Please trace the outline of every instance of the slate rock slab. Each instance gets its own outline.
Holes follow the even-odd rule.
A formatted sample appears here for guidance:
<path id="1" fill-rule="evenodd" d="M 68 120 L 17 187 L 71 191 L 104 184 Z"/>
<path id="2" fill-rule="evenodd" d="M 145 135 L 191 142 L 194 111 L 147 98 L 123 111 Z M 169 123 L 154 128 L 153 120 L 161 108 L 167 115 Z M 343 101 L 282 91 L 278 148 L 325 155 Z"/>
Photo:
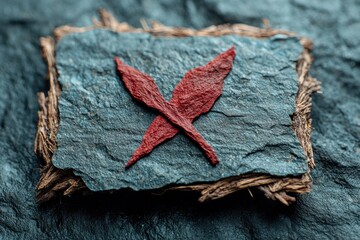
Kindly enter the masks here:
<path id="1" fill-rule="evenodd" d="M 74 34 L 64 37 L 57 45 L 57 55 L 56 59 L 62 93 L 59 101 L 60 124 L 57 140 L 58 146 L 52 161 L 56 167 L 64 169 L 70 168 L 83 179 L 88 188 L 94 191 L 128 188 L 137 190 L 158 188 L 172 184 L 187 184 L 198 182 L 216 181 L 222 178 L 250 173 L 261 173 L 279 176 L 295 176 L 304 174 L 307 169 L 304 153 L 293 131 L 290 127 L 291 121 L 289 115 L 295 111 L 295 99 L 297 88 L 296 62 L 302 50 L 299 39 L 279 36 L 263 40 L 234 36 L 177 38 L 155 37 L 145 34 L 121 34 L 103 30 L 95 30 L 90 32 Z M 213 147 L 218 155 L 220 162 L 216 167 L 211 166 L 197 145 L 181 133 L 172 139 L 159 146 L 149 155 L 140 160 L 130 170 L 125 170 L 124 166 L 141 142 L 143 135 L 150 124 L 159 113 L 139 103 L 132 98 L 115 72 L 113 57 L 118 56 L 126 63 L 153 77 L 164 97 L 169 100 L 175 86 L 189 69 L 203 65 L 234 45 L 236 46 L 236 56 L 232 70 L 225 80 L 223 93 L 208 114 L 199 117 L 194 123 L 195 127 Z"/>

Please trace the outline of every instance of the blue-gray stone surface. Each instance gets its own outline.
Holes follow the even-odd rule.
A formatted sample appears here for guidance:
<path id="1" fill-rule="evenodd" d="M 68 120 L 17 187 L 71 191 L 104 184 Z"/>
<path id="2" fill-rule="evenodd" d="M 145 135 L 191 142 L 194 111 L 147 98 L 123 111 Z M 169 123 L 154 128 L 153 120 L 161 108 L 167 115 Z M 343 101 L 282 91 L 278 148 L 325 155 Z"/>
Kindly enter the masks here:
<path id="1" fill-rule="evenodd" d="M 236 36 L 176 38 L 154 37 L 147 34 L 121 34 L 103 30 L 96 30 L 84 33 L 72 34 L 61 39 L 56 48 L 56 60 L 62 92 L 59 103 L 60 125 L 57 140 L 58 146 L 52 161 L 56 167 L 64 169 L 73 169 L 75 174 L 81 177 L 89 188 L 94 191 L 128 188 L 137 190 L 158 188 L 172 184 L 185 184 L 214 181 L 227 177 L 251 173 L 261 173 L 279 176 L 302 175 L 307 171 L 307 164 L 303 150 L 291 127 L 290 115 L 294 112 L 298 78 L 296 71 L 296 62 L 303 49 L 298 39 L 279 36 L 263 40 Z M 225 80 L 222 94 L 210 111 L 194 122 L 195 127 L 216 151 L 220 162 L 216 167 L 211 166 L 197 145 L 181 132 L 171 140 L 162 144 L 128 170 L 124 166 L 139 145 L 146 130 L 158 113 L 133 99 L 115 72 L 114 56 L 118 56 L 125 62 L 139 70 L 148 74 L 154 79 L 165 99 L 170 100 L 174 88 L 188 70 L 205 64 L 232 46 L 236 46 L 236 57 L 231 71 Z"/>
<path id="2" fill-rule="evenodd" d="M 356 0 L 315 1 L 311 0 L 252 0 L 240 1 L 196 0 L 174 1 L 167 0 L 129 1 L 99 0 L 58 1 L 52 0 L 0 0 L 0 197 L 0 239 L 195 239 L 358 239 L 360 232 L 360 80 L 360 2 Z M 313 129 L 312 139 L 317 167 L 312 173 L 314 183 L 312 192 L 299 197 L 297 203 L 289 207 L 268 200 L 254 190 L 254 199 L 245 191 L 217 201 L 200 204 L 196 202 L 197 194 L 172 193 L 161 196 L 154 196 L 147 193 L 135 193 L 129 192 L 118 194 L 59 201 L 44 208 L 38 208 L 35 202 L 35 187 L 39 177 L 39 162 L 33 155 L 33 145 L 37 122 L 37 109 L 36 93 L 48 89 L 44 80 L 46 68 L 41 58 L 39 48 L 39 37 L 51 34 L 54 27 L 66 24 L 79 26 L 90 25 L 98 7 L 108 8 L 120 20 L 139 27 L 139 18 L 155 19 L 168 25 L 200 28 L 216 24 L 240 22 L 262 27 L 262 18 L 268 18 L 273 28 L 283 28 L 314 39 L 314 63 L 311 68 L 312 75 L 322 81 L 322 94 L 315 95 L 313 102 Z"/>

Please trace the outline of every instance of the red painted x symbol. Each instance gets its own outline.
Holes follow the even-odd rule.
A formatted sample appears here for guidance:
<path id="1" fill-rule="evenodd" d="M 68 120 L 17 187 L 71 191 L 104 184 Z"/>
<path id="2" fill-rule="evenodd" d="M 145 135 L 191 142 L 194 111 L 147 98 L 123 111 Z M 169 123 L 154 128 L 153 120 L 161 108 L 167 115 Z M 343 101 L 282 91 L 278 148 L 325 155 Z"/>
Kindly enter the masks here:
<path id="1" fill-rule="evenodd" d="M 173 137 L 181 130 L 189 137 L 197 143 L 213 166 L 219 162 L 215 152 L 202 136 L 195 128 L 192 124 L 193 120 L 200 115 L 207 112 L 211 109 L 217 98 L 221 95 L 224 79 L 230 71 L 235 57 L 235 48 L 233 47 L 228 50 L 220 54 L 206 65 L 198 67 L 187 72 L 183 78 L 174 89 L 172 98 L 168 103 L 161 94 L 154 80 L 149 76 L 125 64 L 117 57 L 115 57 L 118 72 L 127 89 L 134 98 L 150 107 L 159 111 L 162 115 L 157 116 L 148 128 L 143 137 L 142 143 L 134 153 L 125 167 L 128 168 L 141 158 L 151 152 L 156 146 Z"/>

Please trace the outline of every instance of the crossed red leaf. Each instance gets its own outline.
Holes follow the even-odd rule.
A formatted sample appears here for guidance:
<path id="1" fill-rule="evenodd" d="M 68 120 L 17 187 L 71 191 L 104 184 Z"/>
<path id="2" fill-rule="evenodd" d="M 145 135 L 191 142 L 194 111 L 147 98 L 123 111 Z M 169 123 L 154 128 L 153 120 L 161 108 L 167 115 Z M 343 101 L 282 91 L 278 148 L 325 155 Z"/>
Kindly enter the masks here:
<path id="1" fill-rule="evenodd" d="M 173 137 L 181 130 L 189 137 L 197 143 L 213 166 L 219 162 L 215 152 L 202 136 L 195 128 L 192 124 L 193 120 L 200 115 L 207 112 L 211 109 L 217 98 L 221 95 L 223 86 L 224 80 L 230 71 L 235 57 L 235 46 L 220 54 L 206 65 L 195 68 L 187 72 L 183 78 L 174 89 L 172 98 L 168 103 L 161 94 L 154 80 L 149 76 L 125 64 L 117 57 L 114 59 L 116 63 L 118 72 L 127 89 L 134 98 L 150 107 L 159 111 L 162 115 L 157 116 L 145 132 L 140 146 L 136 150 L 126 165 L 127 169 L 144 156 L 149 154 L 156 146 Z"/>

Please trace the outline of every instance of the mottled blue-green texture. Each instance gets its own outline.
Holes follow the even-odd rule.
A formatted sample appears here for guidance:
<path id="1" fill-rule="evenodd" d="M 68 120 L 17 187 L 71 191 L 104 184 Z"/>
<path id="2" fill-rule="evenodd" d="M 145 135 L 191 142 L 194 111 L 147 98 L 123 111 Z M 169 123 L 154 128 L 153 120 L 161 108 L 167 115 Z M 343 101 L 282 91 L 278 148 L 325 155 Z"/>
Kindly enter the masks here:
<path id="1" fill-rule="evenodd" d="M 360 113 L 360 2 L 356 0 L 315 1 L 311 0 L 231 0 L 227 1 L 211 0 L 136 0 L 132 1 L 98 0 L 0 0 L 0 239 L 40 239 L 207 239 L 358 239 L 360 235 Z M 173 192 L 160 196 L 144 192 L 123 192 L 111 195 L 98 194 L 86 197 L 55 199 L 55 203 L 39 208 L 35 201 L 35 188 L 39 178 L 39 161 L 34 157 L 33 146 L 37 123 L 37 112 L 39 108 L 35 93 L 48 90 L 48 86 L 45 80 L 46 67 L 41 58 L 39 46 L 39 37 L 51 34 L 54 27 L 66 24 L 74 26 L 89 26 L 99 7 L 109 9 L 118 19 L 139 27 L 141 18 L 157 20 L 168 25 L 201 28 L 215 24 L 240 23 L 261 26 L 264 18 L 269 19 L 271 26 L 292 31 L 312 39 L 314 43 L 314 62 L 311 68 L 311 74 L 322 82 L 322 93 L 314 95 L 312 110 L 312 138 L 316 167 L 312 174 L 314 184 L 312 192 L 297 197 L 297 202 L 288 207 L 276 202 L 267 200 L 262 193 L 252 189 L 253 199 L 246 190 L 222 199 L 201 204 L 196 202 L 198 195 L 194 193 L 179 193 Z"/>
<path id="2" fill-rule="evenodd" d="M 64 169 L 69 168 L 82 178 L 87 186 L 94 191 L 128 188 L 137 190 L 158 188 L 172 184 L 185 184 L 214 181 L 227 177 L 250 173 L 261 173 L 279 176 L 300 175 L 306 173 L 307 165 L 303 150 L 291 127 L 290 115 L 294 112 L 298 78 L 296 71 L 296 62 L 303 48 L 298 39 L 279 36 L 263 40 L 234 36 L 177 38 L 153 37 L 147 34 L 121 34 L 103 30 L 95 30 L 64 37 L 57 45 L 56 59 L 62 93 L 59 101 L 60 125 L 57 140 L 58 146 L 52 161 L 56 167 Z M 149 155 L 126 171 L 124 166 L 141 142 L 144 133 L 150 124 L 159 113 L 138 102 L 132 98 L 115 72 L 114 56 L 119 56 L 123 61 L 139 70 L 148 74 L 154 79 L 165 99 L 170 100 L 174 88 L 188 70 L 205 64 L 232 46 L 236 46 L 236 57 L 231 71 L 225 80 L 222 94 L 211 110 L 193 123 L 195 127 L 216 151 L 220 162 L 216 167 L 211 166 L 197 145 L 181 133 L 172 139 L 159 146 Z"/>

